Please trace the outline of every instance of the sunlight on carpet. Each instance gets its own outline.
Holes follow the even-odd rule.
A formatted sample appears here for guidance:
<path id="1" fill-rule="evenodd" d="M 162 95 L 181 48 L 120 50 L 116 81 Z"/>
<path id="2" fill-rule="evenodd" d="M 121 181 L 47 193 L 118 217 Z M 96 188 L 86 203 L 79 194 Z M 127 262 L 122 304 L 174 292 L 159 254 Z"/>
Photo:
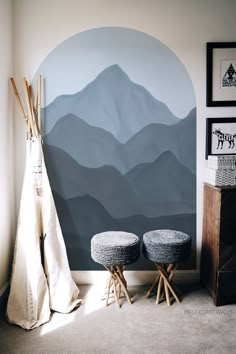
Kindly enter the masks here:
<path id="1" fill-rule="evenodd" d="M 47 323 L 43 325 L 41 331 L 40 335 L 42 336 L 60 328 L 74 321 L 75 317 L 75 312 L 73 312 L 68 314 L 54 313 L 51 320 Z"/>
<path id="2" fill-rule="evenodd" d="M 105 301 L 102 301 L 104 294 L 105 289 L 104 284 L 100 285 L 93 285 L 89 290 L 86 296 L 86 298 L 84 302 L 84 314 L 87 315 L 102 308 L 104 308 L 105 304 Z"/>

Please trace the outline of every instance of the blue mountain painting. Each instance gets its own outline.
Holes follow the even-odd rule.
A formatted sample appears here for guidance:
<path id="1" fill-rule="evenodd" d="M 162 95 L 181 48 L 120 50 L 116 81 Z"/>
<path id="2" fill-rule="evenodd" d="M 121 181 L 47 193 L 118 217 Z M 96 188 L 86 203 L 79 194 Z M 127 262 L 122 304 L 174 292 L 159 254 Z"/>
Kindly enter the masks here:
<path id="1" fill-rule="evenodd" d="M 96 79 L 89 84 L 81 91 L 73 95 L 62 95 L 55 99 L 46 109 L 44 113 L 44 132 L 48 133 L 52 128 L 58 119 L 69 113 L 74 114 L 93 126 L 102 128 L 114 135 L 120 142 L 125 142 L 145 126 L 152 123 L 162 123 L 168 125 L 179 122 L 179 119 L 173 115 L 166 105 L 157 100 L 143 87 L 132 82 L 124 71 L 117 65 L 112 65 L 99 74 Z"/>
<path id="2" fill-rule="evenodd" d="M 112 65 L 100 73 L 96 79 L 76 94 L 59 96 L 44 109 L 44 150 L 46 164 L 67 249 L 70 265 L 74 270 L 89 270 L 102 269 L 90 258 L 90 241 L 92 236 L 98 232 L 110 230 L 122 230 L 136 233 L 142 239 L 143 233 L 151 229 L 166 228 L 181 230 L 190 234 L 193 238 L 192 257 L 185 267 L 191 269 L 195 267 L 196 225 L 196 111 L 195 107 L 184 119 L 176 118 L 166 105 L 156 99 L 143 87 L 131 81 L 126 73 L 117 65 Z M 153 266 L 142 257 L 133 265 L 133 269 L 146 270 Z"/>

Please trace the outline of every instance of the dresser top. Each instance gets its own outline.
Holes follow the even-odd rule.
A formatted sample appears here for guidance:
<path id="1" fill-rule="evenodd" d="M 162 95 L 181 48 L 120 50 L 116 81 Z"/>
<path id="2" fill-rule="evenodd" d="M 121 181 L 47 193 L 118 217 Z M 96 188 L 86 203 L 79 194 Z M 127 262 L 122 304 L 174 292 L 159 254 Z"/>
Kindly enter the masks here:
<path id="1" fill-rule="evenodd" d="M 208 183 L 204 183 L 204 185 L 210 188 L 214 189 L 218 191 L 236 191 L 236 185 L 234 186 L 214 186 Z"/>

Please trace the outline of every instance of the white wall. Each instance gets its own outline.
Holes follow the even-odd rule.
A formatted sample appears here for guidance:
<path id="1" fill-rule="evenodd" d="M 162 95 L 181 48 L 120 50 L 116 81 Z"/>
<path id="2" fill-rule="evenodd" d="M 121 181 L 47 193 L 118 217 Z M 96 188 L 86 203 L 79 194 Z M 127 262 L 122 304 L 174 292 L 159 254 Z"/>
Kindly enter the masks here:
<path id="1" fill-rule="evenodd" d="M 205 164 L 204 158 L 205 140 L 205 117 L 219 117 L 236 116 L 236 108 L 206 108 L 206 64 L 206 41 L 235 41 L 236 25 L 235 17 L 236 11 L 236 0 L 113 0 L 13 0 L 14 10 L 15 38 L 14 42 L 15 54 L 15 68 L 18 79 L 25 75 L 31 80 L 39 65 L 49 53 L 64 40 L 77 33 L 92 28 L 108 26 L 117 26 L 130 28 L 142 31 L 160 40 L 174 52 L 184 64 L 192 79 L 195 90 L 197 103 L 197 234 L 198 250 L 200 250 L 201 240 L 202 216 L 203 172 Z M 16 161 L 17 175 L 16 179 L 17 195 L 17 201 L 19 201 L 24 161 L 24 151 L 25 133 L 22 121 L 17 116 L 16 123 Z"/>
<path id="2" fill-rule="evenodd" d="M 13 57 L 12 46 L 12 8 L 11 1 L 7 0 L 0 0 L 0 83 L 0 165 L 1 163 L 0 172 L 0 295 L 9 278 L 9 274 L 13 244 L 13 238 L 15 221 L 14 198 L 13 145 L 13 127 L 12 106 L 12 102 L 9 85 L 9 77 L 13 74 L 12 69 L 13 69 L 12 62 Z"/>

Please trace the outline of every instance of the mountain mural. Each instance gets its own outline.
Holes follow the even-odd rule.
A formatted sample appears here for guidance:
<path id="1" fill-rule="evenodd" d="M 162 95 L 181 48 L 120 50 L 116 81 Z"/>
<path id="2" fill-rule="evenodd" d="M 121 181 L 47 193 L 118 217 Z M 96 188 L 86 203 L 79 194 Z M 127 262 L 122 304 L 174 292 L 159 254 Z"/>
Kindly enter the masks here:
<path id="1" fill-rule="evenodd" d="M 194 197 L 195 189 L 195 178 L 192 173 L 179 163 L 171 152 L 163 153 L 155 162 L 138 165 L 126 175 L 124 176 L 112 166 L 104 166 L 94 169 L 85 167 L 80 165 L 67 154 L 58 148 L 50 146 L 44 143 L 43 147 L 48 173 L 52 188 L 58 193 L 66 199 L 86 195 L 90 195 L 100 202 L 109 212 L 115 218 L 132 216 L 133 215 L 144 215 L 150 217 L 169 214 L 184 213 L 191 213 L 195 211 Z"/>
<path id="2" fill-rule="evenodd" d="M 166 151 L 156 160 L 152 163 L 144 163 L 137 166 L 127 173 L 126 177 L 138 196 L 139 195 L 143 198 L 141 199 L 153 202 L 158 201 L 162 203 L 169 201 L 173 202 L 175 201 L 179 202 L 182 200 L 193 201 L 195 194 L 195 177 L 188 169 L 181 165 L 174 155 L 170 151 Z"/>
<path id="3" fill-rule="evenodd" d="M 176 123 L 180 120 L 169 110 L 167 106 L 155 98 L 142 86 L 131 81 L 128 76 L 119 65 L 115 64 L 108 67 L 103 71 L 89 84 L 84 89 L 77 93 L 70 95 L 62 95 L 58 97 L 43 110 L 43 128 L 44 134 L 49 133 L 59 119 L 68 114 L 73 114 L 79 117 L 94 127 L 99 127 L 109 132 L 119 141 L 123 143 L 127 142 L 130 138 L 146 126 L 153 123 L 161 123 L 167 125 L 171 125 Z"/>
<path id="4" fill-rule="evenodd" d="M 117 230 L 132 232 L 139 236 L 141 242 L 144 233 L 150 230 L 168 228 L 182 231 L 192 235 L 192 257 L 182 268 L 193 269 L 196 265 L 196 101 L 191 80 L 183 65 L 172 51 L 156 39 L 134 30 L 115 28 L 103 28 L 84 32 L 66 41 L 55 49 L 39 70 L 45 78 L 45 95 L 44 100 L 48 105 L 42 109 L 42 122 L 43 148 L 46 166 L 66 246 L 71 270 L 96 270 L 105 268 L 91 260 L 90 243 L 94 234 L 104 231 Z M 141 270 L 154 269 L 153 263 L 141 256 L 138 262 L 130 265 L 128 269 Z"/>
<path id="5" fill-rule="evenodd" d="M 138 200 L 129 184 L 123 176 L 112 166 L 104 166 L 100 168 L 93 169 L 81 166 L 74 161 L 71 157 L 59 149 L 54 147 L 46 146 L 44 143 L 44 152 L 48 173 L 52 188 L 66 199 L 78 196 L 82 196 L 88 194 L 97 199 L 110 213 L 113 217 L 123 217 L 142 213 L 142 209 L 139 205 Z"/>
<path id="6" fill-rule="evenodd" d="M 195 139 L 196 123 L 196 111 L 194 108 L 185 119 L 181 120 L 176 124 L 169 126 L 162 124 L 152 124 L 148 125 L 142 129 L 129 140 L 125 144 L 121 144 L 112 134 L 101 128 L 93 127 L 75 115 L 69 114 L 59 119 L 50 133 L 44 136 L 44 142 L 50 145 L 58 147 L 70 155 L 76 161 L 83 166 L 95 168 L 105 165 L 113 166 L 119 171 L 124 174 L 140 163 L 148 162 L 152 162 L 158 158 L 161 154 L 167 150 L 171 151 L 186 168 L 190 169 L 194 174 L 196 171 L 196 165 L 194 157 L 196 153 L 196 143 Z"/>
<path id="7" fill-rule="evenodd" d="M 181 120 L 174 116 L 167 106 L 157 100 L 143 87 L 134 83 L 118 65 L 112 65 L 99 74 L 96 79 L 76 94 L 59 96 L 44 110 L 44 128 L 47 133 L 43 138 L 43 145 L 45 160 L 66 245 L 71 268 L 80 270 L 101 269 L 101 267 L 93 262 L 90 255 L 90 241 L 92 236 L 99 232 L 110 230 L 121 230 L 137 234 L 141 240 L 143 233 L 153 229 L 166 228 L 181 230 L 190 234 L 193 238 L 193 255 L 186 268 L 195 267 L 196 207 L 196 108 L 192 109 L 186 118 Z M 142 255 L 140 259 L 131 269 L 151 269 L 152 265 Z"/>
<path id="8" fill-rule="evenodd" d="M 90 250 L 90 244 L 92 236 L 97 233 L 109 230 L 121 230 L 136 233 L 142 242 L 142 235 L 149 230 L 167 228 L 176 229 L 187 233 L 193 235 L 192 252 L 193 256 L 183 266 L 188 269 L 194 269 L 196 260 L 195 253 L 196 214 L 183 214 L 150 218 L 144 216 L 136 215 L 126 218 L 120 218 L 118 219 L 112 218 L 105 208 L 95 199 L 89 195 L 73 198 L 66 200 L 54 191 L 54 198 L 68 253 L 71 269 L 90 270 L 103 269 L 103 267 L 92 260 Z M 141 255 L 140 259 L 134 264 L 129 266 L 129 269 L 143 270 L 153 269 L 153 264 L 147 260 Z"/>

